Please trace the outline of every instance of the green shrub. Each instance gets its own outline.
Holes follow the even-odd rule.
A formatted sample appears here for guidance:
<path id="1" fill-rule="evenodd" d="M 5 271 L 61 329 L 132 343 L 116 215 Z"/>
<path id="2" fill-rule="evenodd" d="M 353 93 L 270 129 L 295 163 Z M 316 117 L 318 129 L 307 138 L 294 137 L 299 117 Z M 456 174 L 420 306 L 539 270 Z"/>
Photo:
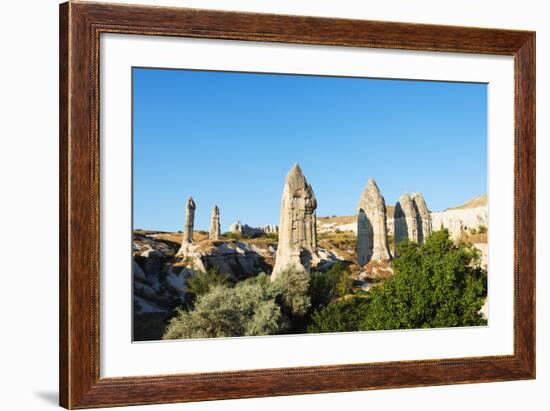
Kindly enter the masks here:
<path id="1" fill-rule="evenodd" d="M 274 283 L 274 285 L 280 293 L 283 309 L 287 311 L 289 316 L 304 317 L 311 307 L 311 301 L 308 292 L 310 281 L 310 276 L 308 273 L 298 269 L 293 268 L 289 268 L 279 274 Z"/>
<path id="2" fill-rule="evenodd" d="M 282 314 L 281 309 L 276 301 L 280 293 L 264 273 L 258 276 L 241 282 L 232 288 L 225 285 L 217 285 L 212 287 L 208 293 L 198 296 L 194 310 L 188 311 L 177 309 L 176 316 L 170 320 L 162 339 L 229 337 L 277 334 L 288 327 L 288 321 Z"/>
<path id="3" fill-rule="evenodd" d="M 188 304 L 191 308 L 197 298 L 198 297 L 207 294 L 212 288 L 219 285 L 226 286 L 231 284 L 230 280 L 215 268 L 211 268 L 205 272 L 199 271 L 193 271 L 186 280 L 187 298 Z"/>
<path id="4" fill-rule="evenodd" d="M 333 302 L 321 308 L 313 313 L 312 318 L 312 323 L 307 328 L 307 333 L 340 332 L 355 331 L 360 330 L 362 321 L 366 315 L 368 308 L 368 302 L 365 298 L 350 297 Z"/>
<path id="5" fill-rule="evenodd" d="M 340 298 L 352 292 L 352 283 L 351 274 L 345 263 L 338 262 L 325 272 L 312 272 L 310 276 L 309 294 L 311 299 L 311 304 L 314 309 L 328 304 L 333 300 Z"/>
<path id="6" fill-rule="evenodd" d="M 432 233 L 423 246 L 407 241 L 398 244 L 398 257 L 394 261 L 395 276 L 384 282 L 382 286 L 373 288 L 370 292 L 368 311 L 360 327 L 364 330 L 427 328 L 482 325 L 487 323 L 479 313 L 486 295 L 486 272 L 479 267 L 480 252 L 469 245 L 463 243 L 456 245 L 449 238 L 447 229 Z"/>

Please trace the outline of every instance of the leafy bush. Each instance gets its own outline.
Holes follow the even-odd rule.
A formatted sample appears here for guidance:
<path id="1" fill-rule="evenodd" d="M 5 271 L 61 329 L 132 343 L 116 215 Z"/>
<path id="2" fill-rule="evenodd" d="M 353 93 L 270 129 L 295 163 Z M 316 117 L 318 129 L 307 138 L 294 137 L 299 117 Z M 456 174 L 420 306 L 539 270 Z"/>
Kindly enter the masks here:
<path id="1" fill-rule="evenodd" d="M 277 334 L 288 327 L 288 321 L 282 314 L 280 306 L 276 302 L 279 292 L 264 273 L 258 276 L 241 282 L 232 288 L 225 285 L 216 285 L 211 288 L 208 293 L 198 296 L 194 310 L 186 311 L 180 308 L 170 321 L 162 339 L 227 337 Z"/>
<path id="2" fill-rule="evenodd" d="M 328 304 L 333 300 L 344 296 L 352 292 L 352 281 L 349 270 L 345 264 L 337 261 L 327 272 L 312 272 L 310 276 L 309 294 L 313 308 L 317 308 Z"/>
<path id="3" fill-rule="evenodd" d="M 423 246 L 407 241 L 398 244 L 398 257 L 394 262 L 395 276 L 385 281 L 382 286 L 373 288 L 370 292 L 369 307 L 361 326 L 363 330 L 426 328 L 482 325 L 487 323 L 479 313 L 486 295 L 486 272 L 479 267 L 480 252 L 469 245 L 463 243 L 456 245 L 451 241 L 447 229 L 432 233 Z"/>
<path id="4" fill-rule="evenodd" d="M 289 268 L 279 274 L 279 275 L 274 282 L 274 285 L 280 293 L 281 297 L 282 306 L 288 313 L 291 316 L 303 317 L 309 310 L 311 306 L 311 301 L 308 292 L 310 281 L 310 276 L 308 273 L 298 269 L 293 268 Z"/>
<path id="5" fill-rule="evenodd" d="M 205 272 L 199 271 L 193 271 L 186 281 L 187 297 L 188 304 L 191 308 L 197 298 L 198 297 L 207 294 L 212 288 L 219 285 L 224 286 L 230 285 L 229 279 L 218 271 L 216 268 L 211 268 Z"/>
<path id="6" fill-rule="evenodd" d="M 321 306 L 312 314 L 312 323 L 307 327 L 308 332 L 341 332 L 345 331 L 428 328 L 483 325 L 487 322 L 479 313 L 486 295 L 486 272 L 479 267 L 480 252 L 470 245 L 463 243 L 456 245 L 449 238 L 448 231 L 442 230 L 431 235 L 422 246 L 405 240 L 398 245 L 398 257 L 394 262 L 395 275 L 369 291 L 366 298 L 352 297 L 336 299 L 324 306 L 327 300 L 325 292 L 330 289 L 335 292 L 333 279 L 314 274 L 312 278 L 312 300 Z"/>
<path id="7" fill-rule="evenodd" d="M 338 332 L 355 331 L 360 330 L 362 322 L 368 310 L 368 301 L 363 298 L 351 297 L 336 301 L 314 312 L 312 316 L 312 324 L 307 327 L 307 333 Z"/>

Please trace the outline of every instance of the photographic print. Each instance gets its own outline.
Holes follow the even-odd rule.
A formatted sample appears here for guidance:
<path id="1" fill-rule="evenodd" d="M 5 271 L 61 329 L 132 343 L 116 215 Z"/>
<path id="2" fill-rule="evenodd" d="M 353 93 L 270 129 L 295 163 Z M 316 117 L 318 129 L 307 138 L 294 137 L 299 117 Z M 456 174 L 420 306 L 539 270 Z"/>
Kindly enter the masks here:
<path id="1" fill-rule="evenodd" d="M 133 272 L 133 341 L 352 332 L 477 326 L 487 325 L 488 236 L 487 181 L 487 83 L 473 83 L 133 67 L 132 72 L 133 159 L 133 221 L 132 244 Z"/>

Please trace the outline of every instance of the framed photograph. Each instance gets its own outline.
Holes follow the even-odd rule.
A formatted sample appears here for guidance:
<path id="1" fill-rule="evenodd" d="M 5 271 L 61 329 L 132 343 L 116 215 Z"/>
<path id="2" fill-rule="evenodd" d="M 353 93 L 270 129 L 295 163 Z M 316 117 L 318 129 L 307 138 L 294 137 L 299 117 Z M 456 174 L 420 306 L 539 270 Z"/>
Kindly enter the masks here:
<path id="1" fill-rule="evenodd" d="M 60 405 L 70 409 L 527 379 L 535 378 L 535 32 L 199 10 L 195 9 L 70 2 L 60 5 Z"/>

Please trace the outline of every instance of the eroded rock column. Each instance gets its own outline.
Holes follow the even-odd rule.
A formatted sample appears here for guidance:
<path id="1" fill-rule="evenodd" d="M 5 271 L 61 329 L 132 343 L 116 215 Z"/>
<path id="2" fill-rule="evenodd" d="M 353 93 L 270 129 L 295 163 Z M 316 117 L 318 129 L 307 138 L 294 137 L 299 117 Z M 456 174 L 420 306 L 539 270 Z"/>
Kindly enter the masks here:
<path id="1" fill-rule="evenodd" d="M 412 200 L 408 193 L 406 193 L 401 196 L 396 204 L 394 214 L 394 233 L 395 245 L 406 239 L 415 242 L 419 242 L 418 231 L 418 216 Z"/>
<path id="2" fill-rule="evenodd" d="M 389 260 L 391 257 L 387 236 L 387 227 L 386 222 L 387 218 L 385 201 L 376 183 L 373 179 L 369 179 L 365 188 L 361 195 L 358 206 L 357 233 L 357 256 L 358 264 L 362 266 L 372 260 L 376 261 Z"/>
<path id="3" fill-rule="evenodd" d="M 182 243 L 177 255 L 184 256 L 187 252 L 189 247 L 193 242 L 194 218 L 195 213 L 196 205 L 192 197 L 189 197 L 186 206 L 186 216 L 184 230 L 183 234 Z"/>
<path id="4" fill-rule="evenodd" d="M 432 221 L 431 216 L 424 198 L 420 192 L 414 192 L 411 197 L 413 204 L 417 213 L 418 223 L 418 242 L 421 244 L 431 235 L 432 231 Z"/>
<path id="5" fill-rule="evenodd" d="M 309 271 L 312 259 L 316 257 L 317 252 L 316 233 L 316 211 L 317 203 L 312 188 L 307 181 L 299 165 L 295 164 L 286 176 L 283 192 L 281 205 L 278 244 L 274 268 L 271 277 L 272 282 L 285 269 L 293 267 L 300 270 Z"/>
<path id="6" fill-rule="evenodd" d="M 220 221 L 220 214 L 219 209 L 217 205 L 215 205 L 212 210 L 210 225 L 209 230 L 209 240 L 214 241 L 219 240 L 221 234 Z"/>

